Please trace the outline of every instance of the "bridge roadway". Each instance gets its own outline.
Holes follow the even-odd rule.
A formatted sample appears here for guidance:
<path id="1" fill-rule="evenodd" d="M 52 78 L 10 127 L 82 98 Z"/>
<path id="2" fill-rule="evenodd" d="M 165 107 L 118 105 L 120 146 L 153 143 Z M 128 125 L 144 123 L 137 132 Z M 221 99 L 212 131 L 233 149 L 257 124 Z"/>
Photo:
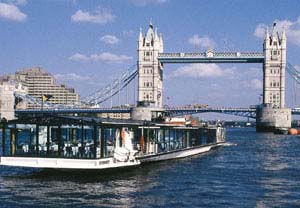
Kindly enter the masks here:
<path id="1" fill-rule="evenodd" d="M 263 53 L 259 52 L 220 52 L 206 51 L 208 52 L 198 53 L 159 53 L 158 56 L 158 60 L 162 63 L 263 63 L 265 58 Z"/>
<path id="2" fill-rule="evenodd" d="M 114 108 L 72 108 L 66 109 L 68 108 L 62 109 L 35 109 L 17 110 L 14 112 L 18 115 L 39 114 L 43 113 L 48 114 L 86 114 L 109 113 L 130 113 L 131 109 L 128 107 L 122 107 L 120 108 L 116 107 Z M 213 112 L 218 113 L 223 113 L 232 114 L 240 116 L 255 118 L 256 114 L 256 110 L 252 108 L 204 108 L 182 107 L 170 107 L 165 109 L 166 114 L 168 115 L 175 116 L 192 114 L 203 113 Z"/>
<path id="3" fill-rule="evenodd" d="M 176 116 L 193 114 L 214 112 L 212 113 L 221 113 L 239 116 L 252 118 L 256 118 L 256 108 L 213 108 L 209 107 L 209 108 L 186 107 L 169 107 L 165 109 L 166 114 L 172 116 Z M 18 115 L 39 114 L 43 113 L 48 114 L 86 114 L 109 113 L 130 113 L 131 109 L 128 107 L 115 107 L 113 108 L 80 108 L 58 109 L 42 109 L 44 110 L 38 109 L 16 110 L 15 113 Z M 291 110 L 293 115 L 300 115 L 300 108 L 295 108 Z"/>
<path id="4" fill-rule="evenodd" d="M 167 114 L 174 116 L 187 115 L 191 114 L 206 113 L 212 112 L 215 113 L 221 113 L 228 114 L 245 117 L 256 118 L 256 109 L 254 108 L 204 108 L 186 107 L 174 107 L 170 108 L 167 108 L 166 110 Z"/>
<path id="5" fill-rule="evenodd" d="M 31 109 L 19 110 L 15 110 L 15 113 L 19 115 L 32 114 L 39 114 L 43 113 L 48 114 L 76 114 L 83 113 L 87 114 L 92 113 L 130 113 L 132 109 L 124 107 L 119 108 L 115 107 L 116 108 L 63 108 L 53 109 L 49 108 L 41 110 L 42 109 Z"/>

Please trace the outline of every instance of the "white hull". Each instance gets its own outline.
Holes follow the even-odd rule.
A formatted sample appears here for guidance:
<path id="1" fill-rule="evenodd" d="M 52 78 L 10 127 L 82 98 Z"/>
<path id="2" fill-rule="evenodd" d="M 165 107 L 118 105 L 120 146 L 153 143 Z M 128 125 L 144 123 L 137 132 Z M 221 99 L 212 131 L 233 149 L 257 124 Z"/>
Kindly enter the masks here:
<path id="1" fill-rule="evenodd" d="M 160 154 L 156 154 L 139 157 L 136 159 L 141 161 L 141 163 L 150 162 L 160 161 L 174 159 L 182 158 L 199 154 L 204 153 L 209 151 L 213 148 L 218 146 L 222 146 L 225 144 L 223 143 L 217 143 L 219 144 L 208 145 L 210 146 L 195 147 L 188 149 L 179 150 L 175 151 L 162 153 Z"/>
<path id="2" fill-rule="evenodd" d="M 109 169 L 115 168 L 130 167 L 140 165 L 140 161 L 134 160 L 135 161 L 120 162 L 116 161 L 112 158 L 98 159 L 73 159 L 51 158 L 46 158 L 26 157 L 1 157 L 0 165 L 13 166 L 23 167 L 40 168 L 64 169 L 88 169 L 92 170 L 92 169 L 96 170 Z"/>

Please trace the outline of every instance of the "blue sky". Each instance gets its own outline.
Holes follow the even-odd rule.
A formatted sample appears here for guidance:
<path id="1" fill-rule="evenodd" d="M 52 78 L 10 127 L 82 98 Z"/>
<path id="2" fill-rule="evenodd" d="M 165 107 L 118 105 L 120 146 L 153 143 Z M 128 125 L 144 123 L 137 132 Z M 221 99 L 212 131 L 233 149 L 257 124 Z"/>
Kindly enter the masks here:
<path id="1" fill-rule="evenodd" d="M 151 17 L 154 25 L 163 36 L 165 52 L 185 52 L 204 51 L 208 48 L 212 48 L 217 51 L 262 51 L 262 40 L 263 29 L 266 25 L 271 26 L 276 19 L 279 24 L 286 24 L 288 40 L 287 60 L 294 65 L 300 66 L 300 2 L 293 0 L 267 0 L 263 1 L 229 0 L 225 1 L 213 0 L 117 0 L 113 1 L 47 0 L 0 0 L 0 74 L 12 73 L 23 68 L 41 66 L 56 76 L 59 82 L 75 88 L 83 97 L 104 86 L 136 63 L 137 38 L 140 26 L 145 33 Z M 169 105 L 182 105 L 192 103 L 206 103 L 212 106 L 247 106 L 258 103 L 259 96 L 262 92 L 262 66 L 258 64 L 242 64 L 218 65 L 211 64 L 207 65 L 165 65 L 164 72 L 164 98 L 169 97 Z M 295 96 L 300 87 L 294 87 L 291 79 L 287 77 L 287 105 L 291 107 L 300 106 L 300 99 Z"/>

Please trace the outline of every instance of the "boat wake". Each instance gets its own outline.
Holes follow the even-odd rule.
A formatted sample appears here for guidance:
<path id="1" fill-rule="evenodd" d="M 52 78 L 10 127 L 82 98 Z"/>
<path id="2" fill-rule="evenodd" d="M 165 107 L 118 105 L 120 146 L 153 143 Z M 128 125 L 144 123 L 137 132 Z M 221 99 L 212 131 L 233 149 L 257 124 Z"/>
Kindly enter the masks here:
<path id="1" fill-rule="evenodd" d="M 222 145 L 224 146 L 238 146 L 236 145 L 238 144 L 234 143 L 227 142 Z"/>

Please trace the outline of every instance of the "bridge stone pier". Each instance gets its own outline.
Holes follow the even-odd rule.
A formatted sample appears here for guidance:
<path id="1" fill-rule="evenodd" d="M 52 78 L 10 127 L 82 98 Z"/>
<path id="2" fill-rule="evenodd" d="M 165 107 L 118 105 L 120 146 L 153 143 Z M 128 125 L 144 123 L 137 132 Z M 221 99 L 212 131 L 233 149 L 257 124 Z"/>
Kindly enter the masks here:
<path id="1" fill-rule="evenodd" d="M 150 118 L 151 111 L 157 111 L 162 108 L 163 104 L 162 98 L 163 92 L 163 65 L 166 63 L 252 63 L 260 63 L 263 67 L 263 103 L 257 108 L 256 115 L 257 131 L 274 131 L 275 128 L 287 128 L 291 127 L 291 110 L 285 107 L 285 79 L 286 57 L 286 37 L 284 28 L 280 35 L 274 23 L 270 36 L 268 28 L 266 31 L 263 47 L 263 53 L 259 52 L 216 52 L 212 50 L 200 53 L 164 53 L 162 35 L 158 36 L 157 31 L 153 29 L 151 21 L 147 32 L 144 37 L 140 30 L 138 41 L 138 59 L 137 63 L 138 67 L 138 103 L 148 103 L 147 107 L 141 105 L 134 109 L 133 118 Z M 147 116 L 143 115 L 147 112 Z"/>

